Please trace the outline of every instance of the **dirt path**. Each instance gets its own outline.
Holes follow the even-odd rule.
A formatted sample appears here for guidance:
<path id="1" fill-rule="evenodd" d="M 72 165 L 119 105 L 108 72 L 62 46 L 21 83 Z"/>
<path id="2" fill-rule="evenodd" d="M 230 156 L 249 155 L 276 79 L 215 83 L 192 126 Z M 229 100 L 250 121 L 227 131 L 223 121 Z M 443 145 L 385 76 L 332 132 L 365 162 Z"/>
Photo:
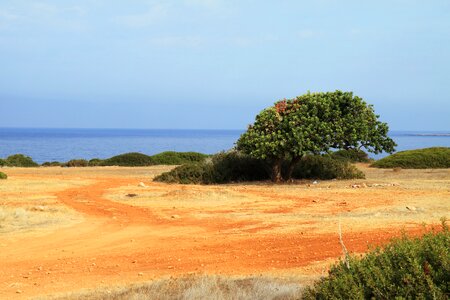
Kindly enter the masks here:
<path id="1" fill-rule="evenodd" d="M 166 276 L 182 275 L 190 272 L 240 275 L 266 273 L 277 275 L 321 275 L 330 262 L 341 256 L 342 250 L 336 233 L 327 233 L 309 224 L 308 232 L 295 229 L 272 231 L 278 225 L 273 222 L 265 222 L 252 213 L 252 206 L 245 209 L 246 218 L 231 218 L 230 213 L 238 214 L 240 208 L 253 204 L 261 206 L 261 200 L 276 196 L 280 187 L 258 193 L 258 188 L 247 189 L 243 186 L 223 188 L 237 193 L 236 199 L 251 197 L 244 203 L 241 199 L 237 206 L 221 210 L 216 208 L 214 217 L 201 217 L 195 203 L 174 209 L 178 214 L 166 217 L 168 208 L 145 207 L 111 200 L 107 194 L 119 189 L 121 195 L 130 189 L 136 189 L 141 177 L 130 177 L 104 176 L 90 179 L 92 183 L 85 186 L 70 187 L 53 193 L 59 202 L 83 215 L 84 221 L 73 226 L 41 232 L 27 232 L 15 235 L 0 236 L 0 298 L 22 298 L 103 286 L 121 285 Z M 363 230 L 350 230 L 343 235 L 349 251 L 362 253 L 370 245 L 383 244 L 393 236 L 399 234 L 398 228 L 367 228 Z M 280 216 L 286 213 L 314 209 L 320 214 L 324 207 L 318 206 L 319 210 L 311 205 L 321 201 L 319 205 L 325 205 L 326 197 L 292 197 L 279 208 L 266 207 L 263 211 L 267 215 L 275 213 Z M 171 195 L 180 191 L 180 186 L 170 186 L 147 182 L 146 193 L 164 192 Z M 158 194 L 156 203 L 147 199 L 152 205 L 164 205 L 168 207 L 175 203 L 189 203 L 183 195 L 165 202 Z M 191 193 L 218 193 L 223 191 L 213 187 L 209 188 L 198 187 L 182 188 Z M 424 231 L 420 225 L 412 224 L 406 230 L 412 234 L 419 234 Z M 357 210 L 361 207 L 349 205 L 345 211 Z M 288 201 L 292 202 L 293 209 L 289 208 Z M 380 205 L 386 205 L 383 198 Z M 20 179 L 21 173 L 15 176 Z"/>

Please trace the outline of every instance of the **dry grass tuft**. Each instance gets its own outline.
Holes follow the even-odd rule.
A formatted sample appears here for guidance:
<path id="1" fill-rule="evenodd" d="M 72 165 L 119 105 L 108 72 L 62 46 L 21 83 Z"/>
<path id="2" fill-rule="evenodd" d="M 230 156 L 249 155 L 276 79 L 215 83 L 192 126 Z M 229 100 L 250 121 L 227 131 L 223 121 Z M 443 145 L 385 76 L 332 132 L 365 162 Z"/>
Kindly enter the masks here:
<path id="1" fill-rule="evenodd" d="M 255 277 L 230 277 L 214 275 L 191 275 L 187 277 L 163 279 L 137 285 L 121 288 L 90 291 L 75 293 L 69 295 L 57 296 L 50 298 L 55 300 L 70 299 L 92 300 L 137 299 L 158 299 L 162 300 L 175 299 L 191 300 L 196 299 L 276 299 L 299 299 L 303 288 L 299 283 L 293 280 L 284 280 L 261 276 Z"/>

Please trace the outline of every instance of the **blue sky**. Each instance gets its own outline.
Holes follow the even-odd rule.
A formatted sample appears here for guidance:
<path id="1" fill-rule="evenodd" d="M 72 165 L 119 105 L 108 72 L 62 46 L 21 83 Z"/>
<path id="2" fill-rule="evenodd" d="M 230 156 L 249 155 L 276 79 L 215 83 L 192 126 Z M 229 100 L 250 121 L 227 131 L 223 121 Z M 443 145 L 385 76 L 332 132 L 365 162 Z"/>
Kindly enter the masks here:
<path id="1" fill-rule="evenodd" d="M 53 1 L 1 0 L 0 8 L 0 127 L 149 128 L 187 128 L 244 129 L 257 113 L 278 99 L 292 97 L 309 91 L 351 90 L 375 106 L 376 112 L 395 130 L 450 130 L 450 0 L 339 1 L 335 0 L 299 1 L 199 0 L 159 1 L 111 1 L 77 0 Z"/>

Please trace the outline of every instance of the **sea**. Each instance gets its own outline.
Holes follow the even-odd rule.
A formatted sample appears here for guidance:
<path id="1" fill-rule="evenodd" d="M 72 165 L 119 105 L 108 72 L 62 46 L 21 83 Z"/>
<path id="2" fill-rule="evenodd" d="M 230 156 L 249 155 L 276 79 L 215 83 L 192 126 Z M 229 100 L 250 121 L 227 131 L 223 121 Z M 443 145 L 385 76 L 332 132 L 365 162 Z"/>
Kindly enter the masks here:
<path id="1" fill-rule="evenodd" d="M 234 147 L 235 143 L 244 130 L 195 130 L 163 129 L 65 129 L 23 128 L 0 128 L 0 158 L 5 158 L 10 155 L 20 153 L 32 157 L 35 162 L 42 163 L 48 161 L 58 161 L 63 162 L 77 158 L 87 159 L 98 158 L 106 158 L 128 152 L 139 152 L 151 155 L 166 151 L 192 151 L 210 154 L 228 150 Z M 396 149 L 398 151 L 438 146 L 450 147 L 450 131 L 392 131 L 389 135 L 398 145 Z M 386 156 L 386 152 L 378 155 L 368 154 L 373 158 L 380 158 Z"/>

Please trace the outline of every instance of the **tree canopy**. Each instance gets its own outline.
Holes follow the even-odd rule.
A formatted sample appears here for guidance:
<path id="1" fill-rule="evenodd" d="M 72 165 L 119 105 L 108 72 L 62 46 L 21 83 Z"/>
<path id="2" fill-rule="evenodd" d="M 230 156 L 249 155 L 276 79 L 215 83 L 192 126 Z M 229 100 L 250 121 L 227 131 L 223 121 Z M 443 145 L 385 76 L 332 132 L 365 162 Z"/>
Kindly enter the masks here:
<path id="1" fill-rule="evenodd" d="M 289 180 L 296 163 L 306 154 L 318 154 L 327 152 L 331 149 L 358 149 L 365 148 L 368 152 L 379 153 L 383 151 L 394 152 L 395 142 L 387 136 L 388 130 L 387 124 L 379 121 L 372 105 L 368 105 L 362 98 L 354 96 L 352 92 L 335 91 L 323 93 L 310 93 L 291 99 L 284 99 L 265 109 L 257 115 L 254 123 L 248 127 L 247 131 L 243 133 L 237 142 L 237 149 L 255 158 L 267 161 L 271 167 L 271 177 L 274 182 L 278 182 L 284 179 Z M 284 171 L 282 167 L 284 161 L 288 161 L 288 166 Z"/>

